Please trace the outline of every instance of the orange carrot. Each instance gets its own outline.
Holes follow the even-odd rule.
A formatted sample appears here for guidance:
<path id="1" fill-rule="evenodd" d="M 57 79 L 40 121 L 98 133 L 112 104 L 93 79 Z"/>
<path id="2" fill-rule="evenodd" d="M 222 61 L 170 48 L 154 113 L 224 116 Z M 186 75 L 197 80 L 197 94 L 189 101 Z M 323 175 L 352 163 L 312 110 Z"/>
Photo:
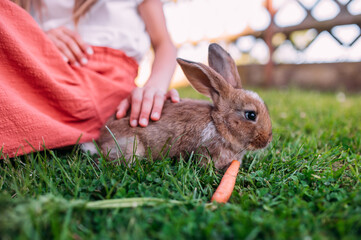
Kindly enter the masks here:
<path id="1" fill-rule="evenodd" d="M 231 164 L 224 174 L 218 187 L 214 193 L 212 197 L 211 201 L 215 201 L 219 203 L 226 203 L 229 199 L 233 191 L 235 184 L 240 165 L 240 162 L 236 160 L 233 160 Z"/>

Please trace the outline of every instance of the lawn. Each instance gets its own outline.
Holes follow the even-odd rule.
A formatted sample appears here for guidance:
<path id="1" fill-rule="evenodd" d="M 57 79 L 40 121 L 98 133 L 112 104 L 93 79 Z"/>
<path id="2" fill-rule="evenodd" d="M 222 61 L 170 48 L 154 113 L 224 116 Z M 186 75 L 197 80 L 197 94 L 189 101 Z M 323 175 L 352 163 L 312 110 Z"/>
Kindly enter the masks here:
<path id="1" fill-rule="evenodd" d="M 273 141 L 267 149 L 246 154 L 238 176 L 236 186 L 229 203 L 224 205 L 208 203 L 222 176 L 212 165 L 201 168 L 197 163 L 197 156 L 191 155 L 189 159 L 176 160 L 167 158 L 158 160 L 140 160 L 131 168 L 113 165 L 101 160 L 99 164 L 95 164 L 93 157 L 83 153 L 76 147 L 67 151 L 44 151 L 13 160 L 0 160 L 0 239 L 206 239 L 361 239 L 361 126 L 360 95 L 293 90 L 262 90 L 258 91 L 268 106 L 273 124 Z M 180 89 L 181 97 L 199 97 L 191 88 Z M 113 201 L 98 202 L 112 198 Z"/>

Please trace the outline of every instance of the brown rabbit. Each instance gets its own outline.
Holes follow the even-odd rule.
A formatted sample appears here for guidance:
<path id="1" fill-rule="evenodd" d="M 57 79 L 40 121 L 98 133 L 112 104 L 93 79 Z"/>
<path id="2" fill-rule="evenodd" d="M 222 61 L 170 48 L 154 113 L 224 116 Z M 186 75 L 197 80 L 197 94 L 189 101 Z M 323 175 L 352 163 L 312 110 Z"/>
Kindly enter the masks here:
<path id="1" fill-rule="evenodd" d="M 131 161 L 133 155 L 147 157 L 150 151 L 155 159 L 160 158 L 164 153 L 171 157 L 177 157 L 194 152 L 201 154 L 213 160 L 216 168 L 221 169 L 226 167 L 235 159 L 241 161 L 246 150 L 253 150 L 266 147 L 272 138 L 271 122 L 268 111 L 263 101 L 256 93 L 242 89 L 241 81 L 235 63 L 228 53 L 216 44 L 210 44 L 209 49 L 209 67 L 201 63 L 197 63 L 181 59 L 177 60 L 189 81 L 196 90 L 212 99 L 213 104 L 207 101 L 185 99 L 177 103 L 165 102 L 162 115 L 160 121 L 152 122 L 145 128 L 139 127 L 133 128 L 129 126 L 129 117 L 119 119 L 111 118 L 106 125 L 115 136 L 117 145 L 105 125 L 101 131 L 101 135 L 98 142 L 104 154 L 108 155 L 110 159 L 118 159 L 124 154 L 125 159 Z M 122 154 L 118 149 L 119 144 Z"/>

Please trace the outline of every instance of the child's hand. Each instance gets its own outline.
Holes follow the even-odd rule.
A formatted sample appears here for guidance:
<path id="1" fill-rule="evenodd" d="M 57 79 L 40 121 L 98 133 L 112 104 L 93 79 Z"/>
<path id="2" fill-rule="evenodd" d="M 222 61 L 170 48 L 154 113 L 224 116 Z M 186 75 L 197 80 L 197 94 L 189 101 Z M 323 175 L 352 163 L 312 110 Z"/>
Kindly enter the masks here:
<path id="1" fill-rule="evenodd" d="M 63 56 L 65 61 L 76 66 L 85 65 L 88 61 L 88 56 L 93 54 L 93 51 L 91 47 L 85 43 L 77 33 L 70 30 L 63 26 L 56 28 L 52 29 L 46 32 L 47 35 L 50 39 L 60 51 Z"/>
<path id="2" fill-rule="evenodd" d="M 167 99 L 171 99 L 173 103 L 179 102 L 179 95 L 176 89 L 171 89 L 167 94 L 158 89 L 153 87 L 144 87 L 142 88 L 135 88 L 129 97 L 123 100 L 119 105 L 117 109 L 116 117 L 119 119 L 125 116 L 128 109 L 131 108 L 130 121 L 130 126 L 135 127 L 139 125 L 143 127 L 147 126 L 149 122 L 149 118 L 154 121 L 156 121 L 160 119 L 164 103 Z"/>
<path id="3" fill-rule="evenodd" d="M 174 89 L 167 92 L 176 64 L 176 49 L 172 42 L 167 30 L 165 19 L 163 11 L 163 6 L 161 0 L 144 0 L 138 7 L 138 11 L 144 22 L 151 41 L 154 52 L 154 60 L 152 66 L 152 70 L 147 82 L 143 88 L 135 88 L 131 94 L 130 97 L 122 101 L 118 107 L 116 115 L 117 119 L 124 117 L 128 109 L 131 109 L 130 118 L 130 124 L 133 128 L 137 126 L 146 127 L 149 123 L 149 119 L 156 121 L 160 119 L 164 103 L 168 98 L 173 102 L 179 102 L 179 93 Z"/>

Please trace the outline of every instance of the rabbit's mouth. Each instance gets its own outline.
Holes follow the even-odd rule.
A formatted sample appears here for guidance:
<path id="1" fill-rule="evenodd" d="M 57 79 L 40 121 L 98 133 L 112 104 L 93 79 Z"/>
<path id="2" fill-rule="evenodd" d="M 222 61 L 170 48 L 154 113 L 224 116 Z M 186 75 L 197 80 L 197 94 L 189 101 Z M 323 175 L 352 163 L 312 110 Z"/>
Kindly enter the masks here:
<path id="1" fill-rule="evenodd" d="M 249 150 L 254 150 L 261 149 L 267 147 L 267 146 L 272 140 L 272 132 L 268 133 L 270 134 L 259 134 L 251 141 L 249 146 L 248 147 Z"/>

